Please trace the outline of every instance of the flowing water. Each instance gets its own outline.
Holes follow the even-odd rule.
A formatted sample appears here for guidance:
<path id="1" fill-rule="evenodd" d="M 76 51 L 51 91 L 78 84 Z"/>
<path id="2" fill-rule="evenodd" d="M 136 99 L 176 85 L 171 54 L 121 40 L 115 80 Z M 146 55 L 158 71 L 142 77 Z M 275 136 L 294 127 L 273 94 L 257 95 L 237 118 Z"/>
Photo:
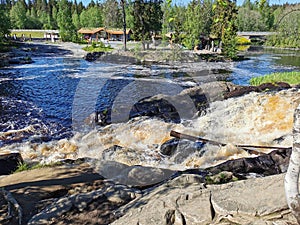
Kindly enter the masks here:
<path id="1" fill-rule="evenodd" d="M 218 115 L 220 107 L 224 108 L 230 106 L 231 111 L 244 110 L 248 105 L 255 104 L 255 98 L 261 98 L 256 94 L 251 94 L 249 99 L 239 101 L 229 100 L 222 104 L 213 103 L 211 108 L 215 110 L 203 117 L 184 120 L 179 124 L 168 123 L 154 118 L 138 118 L 122 123 L 117 123 L 104 127 L 93 127 L 87 124 L 92 120 L 90 115 L 96 111 L 104 111 L 111 107 L 115 110 L 120 110 L 124 104 L 129 108 L 143 98 L 159 94 L 174 95 L 178 94 L 183 90 L 207 82 L 218 80 L 229 80 L 236 84 L 247 85 L 250 78 L 273 72 L 300 70 L 300 52 L 294 51 L 277 51 L 266 50 L 247 54 L 248 60 L 231 63 L 191 63 L 175 64 L 170 66 L 158 65 L 145 66 L 139 65 L 128 65 L 101 63 L 91 63 L 82 59 L 62 56 L 40 57 L 33 57 L 34 63 L 0 69 L 0 105 L 1 109 L 0 128 L 0 151 L 21 151 L 24 160 L 48 162 L 69 158 L 88 157 L 109 160 L 114 160 L 131 165 L 139 164 L 179 169 L 208 166 L 219 160 L 247 156 L 249 154 L 230 145 L 223 149 L 205 146 L 200 152 L 193 153 L 183 161 L 179 161 L 173 158 L 167 158 L 159 153 L 160 145 L 170 139 L 169 132 L 173 129 L 195 135 L 201 135 L 229 143 L 240 142 L 260 144 L 279 138 L 275 133 L 269 135 L 269 140 L 262 140 L 259 132 L 252 131 L 266 128 L 256 123 L 241 129 L 241 120 L 245 124 L 247 119 L 238 113 L 234 115 L 229 112 Z M 247 111 L 248 120 L 256 120 L 265 113 L 264 108 L 253 107 Z M 283 121 L 287 124 L 291 123 L 293 108 L 288 105 L 283 109 L 289 119 Z M 285 104 L 287 93 L 282 96 L 275 96 L 273 100 L 277 104 Z M 115 145 L 125 147 L 122 149 L 106 150 Z M 282 144 L 289 145 L 291 140 L 287 138 Z M 269 104 L 270 99 L 259 99 L 264 103 Z M 283 128 L 284 132 L 287 136 L 290 128 Z M 245 135 L 236 135 L 244 129 Z M 253 132 L 253 139 L 249 138 L 249 132 Z M 279 127 L 281 122 L 277 121 Z M 209 151 L 204 150 L 209 147 Z"/>

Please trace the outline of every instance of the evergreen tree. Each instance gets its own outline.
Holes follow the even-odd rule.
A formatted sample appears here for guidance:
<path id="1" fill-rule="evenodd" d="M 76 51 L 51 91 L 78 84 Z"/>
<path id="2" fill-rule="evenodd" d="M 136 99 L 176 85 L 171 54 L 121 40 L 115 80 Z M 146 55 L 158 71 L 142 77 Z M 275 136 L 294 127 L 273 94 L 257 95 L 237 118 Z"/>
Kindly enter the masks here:
<path id="1" fill-rule="evenodd" d="M 200 44 L 200 37 L 203 36 L 209 36 L 211 23 L 212 11 L 212 6 L 210 1 L 205 1 L 201 2 L 200 0 L 194 0 L 188 5 L 186 13 L 186 21 L 185 19 L 184 27 L 185 37 L 183 41 L 184 45 L 188 48 L 191 49 L 199 44 Z"/>
<path id="2" fill-rule="evenodd" d="M 26 7 L 23 3 L 22 1 L 18 1 L 12 8 L 10 11 L 10 18 L 12 25 L 13 28 L 22 29 L 26 28 L 27 23 L 27 19 L 26 12 L 27 12 Z"/>
<path id="3" fill-rule="evenodd" d="M 121 10 L 119 4 L 117 0 L 106 0 L 103 5 L 104 24 L 104 26 L 108 27 L 109 28 L 121 28 L 122 26 L 122 15 Z"/>
<path id="4" fill-rule="evenodd" d="M 230 0 L 217 0 L 216 4 L 213 6 L 214 14 L 212 28 L 212 34 L 217 38 L 221 40 L 222 44 L 222 48 L 223 54 L 231 58 L 235 58 L 237 54 L 236 44 L 237 28 L 236 22 L 237 18 L 237 11 L 235 3 L 234 3 Z"/>
<path id="5" fill-rule="evenodd" d="M 10 24 L 9 17 L 7 13 L 6 6 L 4 4 L 0 4 L 0 41 L 5 35 L 10 33 L 9 28 L 10 30 Z"/>
<path id="6" fill-rule="evenodd" d="M 75 41 L 77 38 L 77 32 L 75 27 L 72 21 L 71 7 L 70 3 L 66 0 L 61 0 L 59 3 L 59 8 L 57 17 L 57 21 L 60 32 L 60 36 L 63 42 L 64 41 Z"/>
<path id="7" fill-rule="evenodd" d="M 95 6 L 82 11 L 80 15 L 80 20 L 81 26 L 85 27 L 96 28 L 94 27 L 99 27 L 103 26 L 102 17 L 102 13 L 100 7 L 99 7 L 95 5 Z"/>
<path id="8" fill-rule="evenodd" d="M 133 34 L 135 39 L 137 40 L 141 40 L 143 45 L 143 49 L 145 49 L 145 41 L 149 40 L 150 39 L 152 34 L 156 33 L 157 31 L 161 29 L 162 24 L 161 22 L 162 18 L 161 1 L 159 0 L 148 1 L 148 2 L 141 0 L 136 0 L 133 5 L 133 19 L 134 17 L 133 26 Z"/>

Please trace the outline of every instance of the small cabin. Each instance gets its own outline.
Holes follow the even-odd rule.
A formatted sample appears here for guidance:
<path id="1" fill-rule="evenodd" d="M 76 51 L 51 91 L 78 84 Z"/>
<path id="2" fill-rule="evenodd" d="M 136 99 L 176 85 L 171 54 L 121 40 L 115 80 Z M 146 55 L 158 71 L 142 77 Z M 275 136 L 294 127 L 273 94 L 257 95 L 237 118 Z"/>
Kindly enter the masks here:
<path id="1" fill-rule="evenodd" d="M 98 41 L 101 37 L 105 36 L 105 28 L 103 27 L 99 27 L 101 28 L 82 28 L 77 32 L 81 34 L 82 34 L 83 38 L 90 41 L 94 40 Z"/>
<path id="2" fill-rule="evenodd" d="M 124 36 L 124 31 L 122 30 L 106 30 L 107 38 L 108 40 L 115 41 L 122 41 Z M 126 29 L 126 39 L 129 40 L 130 40 L 130 38 L 132 34 L 132 30 L 130 29 Z"/>

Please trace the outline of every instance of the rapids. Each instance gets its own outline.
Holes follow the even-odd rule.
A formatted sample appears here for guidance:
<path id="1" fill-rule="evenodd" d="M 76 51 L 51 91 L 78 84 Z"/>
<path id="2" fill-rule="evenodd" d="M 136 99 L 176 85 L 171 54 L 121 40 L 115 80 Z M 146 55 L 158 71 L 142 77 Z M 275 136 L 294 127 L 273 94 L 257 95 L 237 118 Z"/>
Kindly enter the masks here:
<path id="1" fill-rule="evenodd" d="M 229 159 L 250 156 L 246 151 L 237 148 L 232 144 L 250 144 L 291 146 L 292 142 L 291 134 L 294 109 L 299 102 L 299 91 L 295 89 L 273 93 L 252 93 L 242 97 L 229 99 L 222 101 L 212 102 L 206 113 L 182 121 L 178 124 L 165 122 L 156 118 L 141 117 L 120 123 L 114 123 L 105 127 L 91 126 L 85 122 L 94 111 L 103 111 L 111 107 L 115 110 L 121 110 L 118 106 L 124 104 L 129 108 L 140 99 L 159 94 L 174 95 L 179 94 L 182 90 L 207 82 L 219 80 L 229 80 L 236 84 L 247 85 L 251 77 L 277 71 L 289 71 L 299 69 L 298 65 L 287 63 L 286 59 L 291 53 L 262 52 L 258 54 L 249 54 L 249 60 L 232 63 L 216 63 L 212 62 L 188 63 L 169 65 L 153 65 L 149 66 L 112 64 L 98 62 L 94 63 L 87 62 L 82 59 L 68 56 L 33 57 L 33 64 L 4 68 L 0 70 L 0 105 L 1 109 L 0 132 L 0 152 L 19 151 L 25 161 L 48 163 L 65 159 L 75 159 L 83 157 L 95 158 L 101 160 L 113 160 L 130 165 L 138 165 L 151 166 L 181 170 L 190 168 L 211 166 Z M 162 144 L 171 138 L 169 134 L 171 130 L 228 143 L 225 147 L 207 145 L 202 146 L 204 154 L 193 153 L 181 163 L 176 162 L 170 157 L 162 155 L 159 151 Z M 107 150 L 116 145 L 124 147 L 112 154 L 107 154 Z M 299 54 L 293 57 L 299 58 Z"/>

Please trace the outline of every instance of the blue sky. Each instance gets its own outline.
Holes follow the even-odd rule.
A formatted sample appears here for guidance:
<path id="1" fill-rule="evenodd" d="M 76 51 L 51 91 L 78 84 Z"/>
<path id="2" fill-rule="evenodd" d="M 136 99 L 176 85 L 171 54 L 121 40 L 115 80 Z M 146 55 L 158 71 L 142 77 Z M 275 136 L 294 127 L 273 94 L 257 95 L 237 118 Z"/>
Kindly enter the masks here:
<path id="1" fill-rule="evenodd" d="M 300 0 L 269 0 L 270 5 L 274 4 L 278 4 L 281 5 L 287 3 L 292 3 L 290 4 L 296 3 L 300 3 Z M 183 3 L 189 2 L 189 0 L 173 0 L 174 2 Z M 91 0 L 81 0 L 82 1 L 84 5 L 88 5 Z M 245 0 L 237 0 L 237 5 L 241 5 L 244 1 Z M 97 0 L 100 2 L 105 1 L 103 0 Z M 80 2 L 80 0 L 76 0 L 78 1 L 76 2 Z M 256 0 L 250 0 L 253 2 Z M 94 0 L 95 2 L 97 1 L 95 0 Z"/>

